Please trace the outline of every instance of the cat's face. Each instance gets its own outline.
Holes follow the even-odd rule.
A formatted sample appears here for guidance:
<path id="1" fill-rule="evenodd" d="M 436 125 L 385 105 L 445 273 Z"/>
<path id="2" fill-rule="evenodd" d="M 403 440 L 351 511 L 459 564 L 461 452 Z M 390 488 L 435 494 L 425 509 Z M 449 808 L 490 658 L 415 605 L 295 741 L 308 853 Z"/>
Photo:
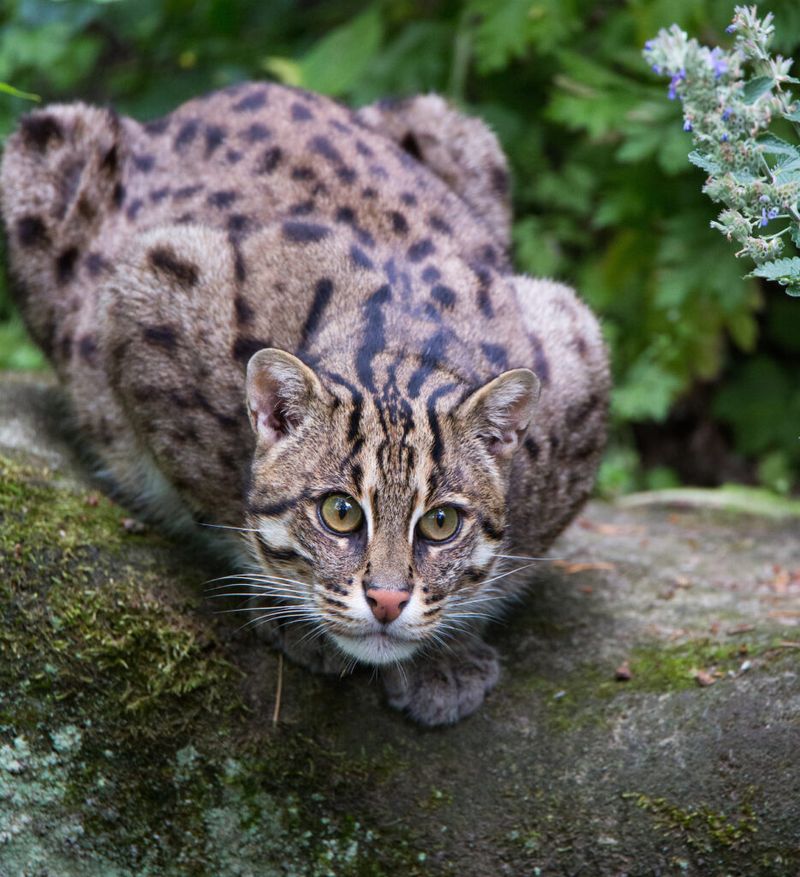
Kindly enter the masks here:
<path id="1" fill-rule="evenodd" d="M 536 381 L 525 369 L 510 372 L 465 399 L 464 386 L 441 382 L 411 401 L 392 392 L 373 397 L 337 375 L 326 375 L 327 390 L 309 368 L 282 351 L 268 350 L 255 355 L 248 370 L 248 407 L 258 437 L 248 509 L 249 540 L 264 579 L 265 608 L 277 598 L 280 608 L 263 610 L 264 617 L 318 624 L 347 654 L 372 664 L 406 659 L 420 646 L 450 638 L 487 612 L 494 592 L 491 579 L 503 541 L 508 462 L 528 423 Z"/>

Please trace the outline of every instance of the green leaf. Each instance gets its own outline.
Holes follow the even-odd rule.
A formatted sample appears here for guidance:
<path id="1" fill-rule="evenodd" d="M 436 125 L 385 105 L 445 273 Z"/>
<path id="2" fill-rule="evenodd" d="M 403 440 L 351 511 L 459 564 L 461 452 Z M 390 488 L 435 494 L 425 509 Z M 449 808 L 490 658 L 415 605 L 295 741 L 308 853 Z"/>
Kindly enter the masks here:
<path id="1" fill-rule="evenodd" d="M 719 174 L 722 170 L 721 165 L 709 156 L 695 150 L 688 153 L 688 159 L 691 163 L 705 171 L 709 174 Z"/>
<path id="2" fill-rule="evenodd" d="M 0 92 L 16 97 L 37 102 L 41 101 L 41 97 L 36 94 L 20 90 L 9 84 L 4 82 L 0 82 Z"/>
<path id="3" fill-rule="evenodd" d="M 317 43 L 299 62 L 302 85 L 308 89 L 336 96 L 342 95 L 349 90 L 364 72 L 373 58 L 379 51 L 382 39 L 382 26 L 379 8 L 375 7 L 333 31 Z"/>
<path id="4" fill-rule="evenodd" d="M 783 118 L 793 122 L 800 122 L 800 107 L 797 109 L 788 113 L 783 113 Z"/>
<path id="5" fill-rule="evenodd" d="M 757 143 L 761 152 L 772 155 L 785 155 L 794 158 L 800 158 L 800 149 L 777 136 L 771 133 L 767 133 L 758 138 Z"/>
<path id="6" fill-rule="evenodd" d="M 758 266 L 752 271 L 750 276 L 754 276 L 777 282 L 784 286 L 789 285 L 793 287 L 800 286 L 800 257 L 793 257 L 774 260 Z M 795 295 L 797 293 L 791 292 L 789 294 Z"/>
<path id="7" fill-rule="evenodd" d="M 745 84 L 742 94 L 744 103 L 752 105 L 773 88 L 775 82 L 772 77 L 764 76 L 760 76 L 752 79 Z"/>

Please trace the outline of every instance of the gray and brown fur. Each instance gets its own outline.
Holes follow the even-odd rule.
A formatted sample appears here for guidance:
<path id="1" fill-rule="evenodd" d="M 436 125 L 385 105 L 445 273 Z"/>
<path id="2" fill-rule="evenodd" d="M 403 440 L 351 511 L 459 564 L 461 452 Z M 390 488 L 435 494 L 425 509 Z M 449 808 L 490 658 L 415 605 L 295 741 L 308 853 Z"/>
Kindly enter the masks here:
<path id="1" fill-rule="evenodd" d="M 261 83 L 240 85 L 190 102 L 163 119 L 145 124 L 82 104 L 52 106 L 28 115 L 6 145 L 0 181 L 13 287 L 24 318 L 73 398 L 80 427 L 120 490 L 170 527 L 207 523 L 250 528 L 250 550 L 266 574 L 309 583 L 305 599 L 329 632 L 309 649 L 298 629 L 267 620 L 265 630 L 298 660 L 327 667 L 339 664 L 330 636 L 360 634 L 365 625 L 363 589 L 373 581 L 414 594 L 414 634 L 426 647 L 400 669 L 386 672 L 390 700 L 427 724 L 452 721 L 476 708 L 497 677 L 497 658 L 457 611 L 482 595 L 497 602 L 514 593 L 513 576 L 482 584 L 506 568 L 496 554 L 541 555 L 569 522 L 590 492 L 604 439 L 608 386 L 607 359 L 596 320 L 568 287 L 512 273 L 507 163 L 491 131 L 430 95 L 355 111 L 308 92 Z M 540 396 L 519 449 L 509 460 L 491 451 L 476 400 L 482 386 L 512 369 L 529 369 L 538 377 Z M 265 347 L 288 351 L 301 361 L 257 359 L 253 363 L 288 381 L 281 441 L 265 441 L 250 424 L 257 403 L 244 395 L 248 361 Z M 430 508 L 455 496 L 464 508 L 464 527 L 453 546 L 421 549 L 408 534 L 412 509 Z M 361 541 L 331 537 L 315 518 L 318 498 L 331 490 L 353 494 L 369 511 L 370 529 Z M 436 650 L 437 640 L 450 637 L 449 650 Z"/>

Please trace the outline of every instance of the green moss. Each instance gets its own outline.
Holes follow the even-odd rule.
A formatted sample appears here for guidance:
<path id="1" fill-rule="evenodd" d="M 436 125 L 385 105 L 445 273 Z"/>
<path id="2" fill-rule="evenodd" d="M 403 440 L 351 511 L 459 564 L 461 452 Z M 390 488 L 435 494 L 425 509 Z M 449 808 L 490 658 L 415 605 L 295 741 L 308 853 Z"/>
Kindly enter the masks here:
<path id="1" fill-rule="evenodd" d="M 638 807 L 650 814 L 659 828 L 667 832 L 680 834 L 689 846 L 698 851 L 707 853 L 724 848 L 738 848 L 746 844 L 749 838 L 757 832 L 757 822 L 749 799 L 741 802 L 734 813 L 728 814 L 715 811 L 705 805 L 689 808 L 683 808 L 663 797 L 655 798 L 640 793 L 623 793 L 623 799 L 633 800 Z M 751 789 L 747 797 L 753 797 Z"/>
<path id="2" fill-rule="evenodd" d="M 722 677 L 730 671 L 737 671 L 746 657 L 760 651 L 760 647 L 731 642 L 722 642 L 709 638 L 687 640 L 683 643 L 668 645 L 661 643 L 643 644 L 634 648 L 628 663 L 633 677 L 623 685 L 630 691 L 661 692 L 673 691 L 697 686 L 696 675 L 699 670 L 712 674 L 719 673 Z"/>

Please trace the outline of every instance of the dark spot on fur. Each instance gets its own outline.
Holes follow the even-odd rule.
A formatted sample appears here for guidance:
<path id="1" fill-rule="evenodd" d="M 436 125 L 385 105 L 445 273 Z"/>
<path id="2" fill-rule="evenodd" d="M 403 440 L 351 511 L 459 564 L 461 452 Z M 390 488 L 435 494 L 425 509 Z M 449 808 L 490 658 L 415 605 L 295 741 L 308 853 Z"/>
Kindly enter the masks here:
<path id="1" fill-rule="evenodd" d="M 170 191 L 170 187 L 166 186 L 157 189 L 150 192 L 150 198 L 151 202 L 156 203 L 160 202 L 169 195 Z"/>
<path id="2" fill-rule="evenodd" d="M 481 349 L 485 356 L 493 365 L 502 370 L 506 370 L 509 368 L 507 352 L 502 345 L 485 342 L 481 344 Z"/>
<path id="3" fill-rule="evenodd" d="M 96 208 L 84 192 L 77 201 L 76 209 L 80 217 L 86 221 L 91 222 L 97 214 Z"/>
<path id="4" fill-rule="evenodd" d="M 150 344 L 161 347 L 166 350 L 173 350 L 177 342 L 177 336 L 174 328 L 165 324 L 149 326 L 143 328 L 143 339 Z"/>
<path id="5" fill-rule="evenodd" d="M 549 363 L 545 354 L 541 340 L 534 332 L 529 332 L 529 339 L 533 348 L 534 358 L 533 370 L 543 385 L 549 384 L 550 374 Z"/>
<path id="6" fill-rule="evenodd" d="M 446 235 L 451 236 L 453 232 L 452 227 L 441 217 L 437 214 L 433 213 L 428 218 L 428 223 L 431 228 Z"/>
<path id="7" fill-rule="evenodd" d="M 200 184 L 191 185 L 182 187 L 174 191 L 173 198 L 177 200 L 184 200 L 189 198 L 203 190 L 204 186 Z"/>
<path id="8" fill-rule="evenodd" d="M 155 165 L 155 157 L 150 154 L 144 154 L 142 155 L 133 155 L 133 162 L 135 169 L 143 173 L 150 173 Z"/>
<path id="9" fill-rule="evenodd" d="M 336 119 L 332 119 L 328 121 L 328 124 L 336 130 L 347 135 L 352 134 L 352 128 Z"/>
<path id="10" fill-rule="evenodd" d="M 357 245 L 352 245 L 350 249 L 350 256 L 353 263 L 356 267 L 371 270 L 375 267 L 372 261 Z"/>
<path id="11" fill-rule="evenodd" d="M 270 341 L 262 339 L 244 336 L 237 336 L 232 349 L 232 357 L 243 365 L 246 365 L 254 354 L 263 349 L 270 347 Z"/>
<path id="12" fill-rule="evenodd" d="M 408 192 L 403 192 L 401 195 L 401 200 L 405 205 L 410 206 L 414 206 L 417 204 L 417 200 L 416 196 L 412 193 Z"/>
<path id="13" fill-rule="evenodd" d="M 356 145 L 357 153 L 367 158 L 373 157 L 374 153 L 373 151 L 367 144 L 360 140 L 356 140 Z"/>
<path id="14" fill-rule="evenodd" d="M 389 174 L 385 167 L 381 165 L 377 164 L 371 164 L 368 168 L 369 174 L 380 179 L 389 179 Z"/>
<path id="15" fill-rule="evenodd" d="M 247 267 L 240 249 L 233 241 L 234 261 L 234 269 L 235 277 L 238 283 L 243 283 L 247 276 Z"/>
<path id="16" fill-rule="evenodd" d="M 346 166 L 337 168 L 336 175 L 343 184 L 350 186 L 357 180 L 357 173 L 352 167 Z"/>
<path id="17" fill-rule="evenodd" d="M 224 209 L 232 205 L 238 197 L 238 192 L 231 190 L 219 190 L 208 195 L 207 202 L 210 206 L 222 209 Z"/>
<path id="18" fill-rule="evenodd" d="M 232 107 L 233 111 L 238 112 L 250 112 L 260 109 L 266 105 L 267 101 L 267 95 L 263 89 L 259 89 L 244 97 Z"/>
<path id="19" fill-rule="evenodd" d="M 216 125 L 207 125 L 205 131 L 205 159 L 210 158 L 223 142 L 226 136 L 226 131 L 223 127 Z"/>
<path id="20" fill-rule="evenodd" d="M 226 223 L 229 234 L 236 236 L 245 234 L 250 226 L 250 218 L 244 214 L 231 214 L 228 218 Z"/>
<path id="21" fill-rule="evenodd" d="M 63 138 L 62 128 L 58 121 L 52 116 L 39 113 L 25 116 L 21 119 L 21 129 L 23 138 L 27 147 L 31 147 L 44 152 L 51 140 L 60 142 Z"/>
<path id="22" fill-rule="evenodd" d="M 295 166 L 291 172 L 291 176 L 292 180 L 305 181 L 316 179 L 316 175 L 313 169 L 307 166 Z"/>
<path id="23" fill-rule="evenodd" d="M 528 453 L 532 460 L 536 460 L 540 453 L 540 448 L 537 442 L 532 437 L 528 436 L 523 440 L 523 445 Z"/>
<path id="24" fill-rule="evenodd" d="M 270 174 L 274 172 L 283 159 L 283 152 L 281 148 L 276 145 L 265 150 L 261 156 L 255 170 L 259 174 Z"/>
<path id="25" fill-rule="evenodd" d="M 155 270 L 168 275 L 181 286 L 185 288 L 195 287 L 199 279 L 198 269 L 194 264 L 180 259 L 170 247 L 154 247 L 149 253 L 148 256 L 151 267 Z"/>
<path id="26" fill-rule="evenodd" d="M 490 319 L 494 317 L 494 311 L 490 296 L 491 274 L 485 267 L 477 263 L 471 263 L 469 266 L 475 275 L 478 281 L 477 301 L 479 309 L 486 317 Z"/>
<path id="27" fill-rule="evenodd" d="M 16 227 L 17 238 L 20 245 L 25 248 L 36 246 L 42 246 L 49 243 L 49 236 L 46 228 L 41 219 L 37 216 L 31 215 L 21 217 L 17 222 Z"/>
<path id="28" fill-rule="evenodd" d="M 329 234 L 329 229 L 325 226 L 313 223 L 295 222 L 290 221 L 284 223 L 282 227 L 283 235 L 290 241 L 296 243 L 317 243 Z"/>
<path id="29" fill-rule="evenodd" d="M 85 263 L 86 269 L 91 276 L 95 277 L 103 272 L 111 269 L 111 264 L 100 254 L 95 252 L 91 252 L 86 256 Z"/>
<path id="30" fill-rule="evenodd" d="M 485 245 L 480 252 L 480 259 L 491 266 L 495 266 L 497 262 L 497 254 L 495 249 L 490 245 Z"/>
<path id="31" fill-rule="evenodd" d="M 196 217 L 193 212 L 186 212 L 177 217 L 175 221 L 179 224 L 190 224 L 195 222 Z"/>
<path id="32" fill-rule="evenodd" d="M 183 123 L 178 132 L 174 140 L 173 146 L 175 150 L 182 151 L 189 147 L 196 137 L 199 129 L 199 121 L 196 119 L 190 119 Z"/>
<path id="33" fill-rule="evenodd" d="M 84 336 L 79 340 L 78 347 L 78 351 L 81 358 L 91 366 L 96 366 L 97 344 L 93 336 Z"/>
<path id="34" fill-rule="evenodd" d="M 585 359 L 588 352 L 588 345 L 585 339 L 580 335 L 576 335 L 572 341 L 572 343 L 581 359 Z"/>
<path id="35" fill-rule="evenodd" d="M 335 221 L 349 225 L 353 225 L 356 220 L 356 215 L 354 210 L 348 206 L 338 207 L 335 213 Z"/>
<path id="36" fill-rule="evenodd" d="M 288 212 L 293 216 L 298 216 L 307 215 L 313 212 L 315 207 L 315 202 L 312 200 L 305 200 L 307 201 L 299 202 L 290 206 Z"/>
<path id="37" fill-rule="evenodd" d="M 150 136 L 157 136 L 164 133 L 168 128 L 170 121 L 169 117 L 165 117 L 147 122 L 143 128 Z"/>
<path id="38" fill-rule="evenodd" d="M 418 161 L 422 162 L 422 153 L 418 142 L 412 131 L 408 131 L 400 141 L 400 146 L 404 151 L 406 153 Z"/>
<path id="39" fill-rule="evenodd" d="M 272 135 L 272 133 L 268 127 L 260 123 L 253 123 L 246 129 L 240 135 L 248 142 L 252 144 L 269 139 Z"/>
<path id="40" fill-rule="evenodd" d="M 319 135 L 312 138 L 309 142 L 308 146 L 311 151 L 319 155 L 331 163 L 338 164 L 342 163 L 342 155 L 331 142 L 327 137 Z"/>
<path id="41" fill-rule="evenodd" d="M 494 166 L 491 171 L 491 182 L 492 188 L 496 194 L 502 197 L 506 195 L 508 191 L 509 185 L 508 173 L 505 169 L 499 166 Z"/>
<path id="42" fill-rule="evenodd" d="M 315 285 L 314 297 L 306 318 L 301 334 L 300 348 L 304 349 L 317 331 L 321 317 L 331 298 L 334 286 L 332 281 L 328 278 L 321 278 Z"/>
<path id="43" fill-rule="evenodd" d="M 370 200 L 376 198 L 378 193 L 376 189 L 372 187 L 365 187 L 361 192 L 361 196 L 366 199 Z"/>
<path id="44" fill-rule="evenodd" d="M 437 284 L 432 289 L 431 294 L 434 300 L 439 303 L 443 309 L 451 309 L 455 305 L 456 299 L 456 294 L 451 288 L 441 284 Z"/>
<path id="45" fill-rule="evenodd" d="M 306 107 L 302 104 L 296 102 L 291 105 L 291 116 L 293 120 L 302 122 L 310 120 L 313 118 L 313 113 Z"/>
<path id="46" fill-rule="evenodd" d="M 435 247 L 432 241 L 426 238 L 416 242 L 409 247 L 407 254 L 410 261 L 415 262 L 419 262 L 428 256 L 435 252 Z"/>
<path id="47" fill-rule="evenodd" d="M 134 220 L 143 206 L 143 201 L 137 198 L 132 201 L 128 206 L 126 211 L 126 215 L 129 220 Z"/>
<path id="48" fill-rule="evenodd" d="M 78 251 L 76 247 L 71 247 L 60 254 L 56 260 L 56 276 L 58 283 L 63 284 L 69 282 L 74 275 L 75 264 L 78 257 Z"/>
<path id="49" fill-rule="evenodd" d="M 125 186 L 121 183 L 117 182 L 114 187 L 112 193 L 112 202 L 115 208 L 120 208 L 124 203 L 126 192 Z"/>
<path id="50" fill-rule="evenodd" d="M 438 269 L 432 265 L 428 265 L 423 269 L 421 276 L 422 280 L 431 285 L 440 279 L 441 275 Z"/>
<path id="51" fill-rule="evenodd" d="M 390 211 L 389 215 L 391 219 L 393 231 L 400 235 L 405 235 L 408 233 L 409 227 L 408 223 L 404 214 L 398 211 Z"/>
<path id="52" fill-rule="evenodd" d="M 229 148 L 226 152 L 226 161 L 230 164 L 236 164 L 243 158 L 243 154 L 238 150 Z"/>
<path id="53" fill-rule="evenodd" d="M 246 324 L 252 322 L 255 315 L 254 310 L 242 295 L 237 295 L 234 299 L 234 306 L 237 322 L 240 324 Z"/>

